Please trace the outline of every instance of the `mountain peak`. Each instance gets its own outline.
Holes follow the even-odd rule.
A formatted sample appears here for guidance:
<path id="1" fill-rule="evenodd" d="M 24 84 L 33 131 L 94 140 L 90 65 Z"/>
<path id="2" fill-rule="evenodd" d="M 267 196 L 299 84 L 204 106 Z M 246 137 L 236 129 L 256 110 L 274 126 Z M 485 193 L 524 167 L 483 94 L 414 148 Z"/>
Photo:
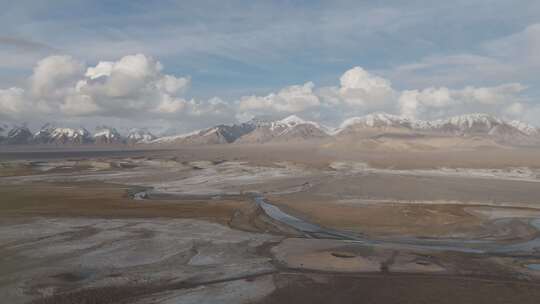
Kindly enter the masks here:
<path id="1" fill-rule="evenodd" d="M 315 126 L 317 128 L 321 129 L 320 125 L 317 123 L 312 121 L 308 121 L 301 118 L 296 115 L 291 115 L 283 119 L 279 120 L 275 122 L 275 125 L 278 125 L 282 126 L 284 125 L 290 128 L 293 127 L 300 125 L 307 124 Z"/>
<path id="2" fill-rule="evenodd" d="M 32 133 L 30 131 L 25 125 L 20 125 L 22 126 L 13 126 L 12 129 L 7 132 L 6 141 L 9 144 L 25 144 L 31 142 L 32 137 Z"/>
<path id="3" fill-rule="evenodd" d="M 121 137 L 117 130 L 114 128 L 106 126 L 98 126 L 97 128 L 96 126 L 96 131 L 93 136 L 96 143 L 116 143 L 121 141 Z"/>
<path id="4" fill-rule="evenodd" d="M 0 141 L 3 138 L 7 137 L 8 133 L 10 129 L 10 126 L 6 124 L 0 123 Z"/>
<path id="5" fill-rule="evenodd" d="M 291 115 L 287 117 L 278 121 L 278 122 L 283 123 L 289 125 L 294 125 L 306 123 L 307 122 L 296 115 Z"/>
<path id="6" fill-rule="evenodd" d="M 148 130 L 144 129 L 143 129 L 134 128 L 129 130 L 127 137 L 127 141 L 132 144 L 139 143 L 149 143 L 156 139 L 156 136 L 149 132 Z"/>
<path id="7" fill-rule="evenodd" d="M 373 113 L 358 117 L 352 117 L 345 120 L 340 126 L 339 130 L 341 130 L 351 126 L 357 125 L 365 127 L 377 128 L 378 127 L 411 127 L 411 120 L 405 117 L 381 112 L 377 113 Z"/>
<path id="8" fill-rule="evenodd" d="M 34 134 L 33 138 L 36 143 L 44 143 L 46 144 L 51 143 L 62 144 L 71 143 L 69 144 L 78 143 L 85 143 L 90 141 L 90 133 L 84 128 L 73 128 L 57 127 L 50 123 L 46 123 L 40 130 Z"/>
<path id="9" fill-rule="evenodd" d="M 459 115 L 443 119 L 433 120 L 417 120 L 410 118 L 382 112 L 377 112 L 358 117 L 352 117 L 345 120 L 338 129 L 330 130 L 324 126 L 312 121 L 305 120 L 296 115 L 291 115 L 279 120 L 268 120 L 254 119 L 245 123 L 228 125 L 222 124 L 188 133 L 179 135 L 157 138 L 145 129 L 130 129 L 127 137 L 123 138 L 115 128 L 107 126 L 98 126 L 93 136 L 84 127 L 76 128 L 59 127 L 50 123 L 44 125 L 39 131 L 33 135 L 25 125 L 0 124 L 0 141 L 4 144 L 24 144 L 28 143 L 57 144 L 69 144 L 92 143 L 102 144 L 123 143 L 145 143 L 218 144 L 238 142 L 243 143 L 263 143 L 273 141 L 288 141 L 314 139 L 319 139 L 329 136 L 373 136 L 378 133 L 383 133 L 387 134 L 409 132 L 426 136 L 487 136 L 500 142 L 513 143 L 540 143 L 540 129 L 520 121 L 508 121 L 486 113 L 475 113 Z"/>
<path id="10" fill-rule="evenodd" d="M 482 122 L 480 123 L 493 124 L 501 124 L 502 120 L 496 117 L 489 114 L 483 113 L 472 113 L 470 114 L 465 114 L 451 117 L 447 119 L 448 121 L 453 123 L 456 124 L 465 124 L 469 126 L 470 127 L 475 123 Z"/>
<path id="11" fill-rule="evenodd" d="M 517 129 L 523 133 L 530 136 L 532 135 L 536 135 L 540 134 L 540 130 L 537 128 L 531 125 L 517 120 L 513 120 L 513 121 L 508 122 L 508 124 Z"/>
<path id="12" fill-rule="evenodd" d="M 443 131 L 451 132 L 468 133 L 488 132 L 493 128 L 497 126 L 504 125 L 505 123 L 504 121 L 492 115 L 484 113 L 473 113 L 469 114 L 464 114 L 451 117 L 444 119 L 435 120 L 430 122 L 430 127 L 434 129 L 439 129 Z"/>

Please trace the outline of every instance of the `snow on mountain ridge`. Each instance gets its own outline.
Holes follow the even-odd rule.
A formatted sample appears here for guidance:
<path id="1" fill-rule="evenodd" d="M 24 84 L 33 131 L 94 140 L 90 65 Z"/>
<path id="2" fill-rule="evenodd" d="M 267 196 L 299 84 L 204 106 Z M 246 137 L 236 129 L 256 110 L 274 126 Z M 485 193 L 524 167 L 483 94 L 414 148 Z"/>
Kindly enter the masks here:
<path id="1" fill-rule="evenodd" d="M 329 129 L 315 122 L 302 119 L 296 115 L 291 115 L 282 119 L 275 121 L 255 119 L 247 123 L 253 127 L 253 130 L 239 137 L 237 142 L 242 143 L 262 143 L 280 141 L 287 141 L 302 140 L 327 137 L 329 133 Z"/>
<path id="2" fill-rule="evenodd" d="M 6 138 L 9 132 L 10 128 L 10 126 L 9 125 L 0 123 L 0 141 L 4 138 Z"/>
<path id="3" fill-rule="evenodd" d="M 293 126 L 303 124 L 308 124 L 319 125 L 316 123 L 311 121 L 307 121 L 295 115 L 291 115 L 287 117 L 278 121 L 278 123 L 287 124 L 285 125 Z"/>
<path id="4" fill-rule="evenodd" d="M 84 143 L 90 141 L 90 133 L 86 129 L 82 128 L 73 128 L 57 127 L 51 124 L 46 124 L 37 132 L 33 136 L 33 141 L 37 143 L 54 143 L 58 144 L 73 143 Z"/>
<path id="5" fill-rule="evenodd" d="M 156 139 L 156 136 L 149 132 L 149 131 L 141 129 L 130 129 L 126 138 L 129 143 L 149 143 Z"/>
<path id="6" fill-rule="evenodd" d="M 196 135 L 202 132 L 204 130 L 199 129 L 198 130 L 192 131 L 191 132 L 174 135 L 160 137 L 153 140 L 149 143 L 156 144 L 160 144 L 171 143 L 181 139 L 184 139 L 188 137 Z"/>
<path id="7" fill-rule="evenodd" d="M 309 124 L 314 126 L 320 129 L 320 125 L 318 123 L 311 121 L 306 121 L 295 115 L 291 115 L 281 120 L 279 120 L 270 122 L 269 125 L 270 125 L 270 129 L 273 130 L 280 128 L 292 128 L 299 125 L 305 124 Z"/>
<path id="8" fill-rule="evenodd" d="M 433 127 L 438 127 L 446 125 L 451 125 L 456 127 L 463 131 L 464 130 L 472 128 L 475 124 L 478 125 L 480 124 L 486 126 L 487 128 L 491 128 L 494 126 L 504 124 L 504 122 L 500 119 L 491 115 L 482 113 L 474 113 L 470 114 L 467 114 L 455 116 L 445 119 L 436 120 L 431 122 Z"/>
<path id="9" fill-rule="evenodd" d="M 329 135 L 337 135 L 346 129 L 341 135 L 350 135 L 359 134 L 368 135 L 372 133 L 371 129 L 377 132 L 394 133 L 408 132 L 439 134 L 458 136 L 478 136 L 487 135 L 498 140 L 509 142 L 526 142 L 540 139 L 540 129 L 526 123 L 518 121 L 508 121 L 488 114 L 478 113 L 459 115 L 443 119 L 431 120 L 418 120 L 401 116 L 380 112 L 358 117 L 348 118 L 341 123 L 340 127 L 332 131 L 316 122 L 305 120 L 296 115 L 291 115 L 279 120 L 268 120 L 254 119 L 246 123 L 229 125 L 220 125 L 183 134 L 157 138 L 149 132 L 143 129 L 131 129 L 126 137 L 122 137 L 115 128 L 103 126 L 97 127 L 94 135 L 83 128 L 77 128 L 59 127 L 48 124 L 33 135 L 25 126 L 14 127 L 4 124 L 0 124 L 0 141 L 5 144 L 44 143 L 68 144 L 73 143 L 147 143 L 218 144 L 235 142 L 244 143 L 260 143 L 272 141 L 290 141 L 323 138 Z"/>
<path id="10" fill-rule="evenodd" d="M 115 129 L 111 129 L 107 128 L 108 129 L 102 129 L 93 134 L 94 137 L 104 136 L 108 138 L 114 138 L 118 137 L 118 133 Z"/>
<path id="11" fill-rule="evenodd" d="M 522 122 L 516 121 L 508 122 L 491 115 L 483 113 L 476 113 L 453 116 L 445 119 L 430 120 L 417 120 L 395 115 L 384 113 L 376 113 L 358 117 L 354 117 L 346 119 L 335 132 L 336 133 L 353 126 L 357 126 L 369 128 L 386 127 L 399 127 L 422 131 L 434 131 L 441 130 L 465 132 L 476 129 L 482 131 L 488 132 L 498 126 L 509 126 L 514 128 L 527 135 L 534 135 L 540 133 L 537 128 Z"/>
<path id="12" fill-rule="evenodd" d="M 410 124 L 411 120 L 408 118 L 391 114 L 383 113 L 374 113 L 363 116 L 357 117 L 352 117 L 347 119 L 340 125 L 339 129 L 343 129 L 355 125 L 362 125 L 368 127 L 388 126 Z"/>
<path id="13" fill-rule="evenodd" d="M 520 121 L 514 120 L 509 122 L 508 123 L 508 124 L 524 133 L 525 134 L 530 136 L 534 135 L 538 135 L 540 134 L 540 130 L 537 128 L 531 125 Z"/>
<path id="14" fill-rule="evenodd" d="M 63 134 L 69 137 L 84 136 L 90 135 L 89 134 L 89 133 L 86 129 L 82 128 L 77 129 L 65 128 L 57 128 L 53 130 L 52 135 L 54 136 Z"/>
<path id="15" fill-rule="evenodd" d="M 94 141 L 101 144 L 106 143 L 108 144 L 113 143 L 117 143 L 122 141 L 122 137 L 121 136 L 115 128 L 104 126 L 98 126 L 100 127 L 96 127 L 96 131 L 93 135 Z"/>
<path id="16" fill-rule="evenodd" d="M 21 126 L 13 126 L 7 133 L 5 140 L 8 144 L 26 144 L 32 141 L 32 134 L 28 128 L 24 125 Z"/>
<path id="17" fill-rule="evenodd" d="M 55 128 L 51 134 L 54 137 L 58 137 L 64 135 L 68 137 L 69 138 L 75 139 L 80 138 L 86 138 L 90 136 L 90 134 L 86 129 L 82 128 L 77 129 L 65 128 Z"/>

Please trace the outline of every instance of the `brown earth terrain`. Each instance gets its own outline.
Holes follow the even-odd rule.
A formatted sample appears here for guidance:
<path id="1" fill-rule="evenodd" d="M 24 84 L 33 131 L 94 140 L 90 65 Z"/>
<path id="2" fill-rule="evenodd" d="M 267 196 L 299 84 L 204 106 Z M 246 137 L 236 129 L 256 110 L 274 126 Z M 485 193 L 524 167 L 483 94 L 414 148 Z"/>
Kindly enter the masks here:
<path id="1" fill-rule="evenodd" d="M 0 263 L 0 296 L 10 303 L 402 303 L 536 303 L 539 297 L 540 259 L 537 249 L 540 185 L 537 180 L 540 163 L 536 149 L 509 149 L 448 152 L 432 151 L 408 153 L 356 151 L 337 151 L 332 148 L 303 146 L 285 149 L 282 145 L 243 146 L 193 147 L 174 150 L 131 151 L 92 155 L 63 151 L 21 155 L 0 153 L 0 254 L 4 257 Z M 253 202 L 256 194 L 304 224 L 296 227 Z M 301 229 L 323 229 L 317 233 L 309 233 Z"/>

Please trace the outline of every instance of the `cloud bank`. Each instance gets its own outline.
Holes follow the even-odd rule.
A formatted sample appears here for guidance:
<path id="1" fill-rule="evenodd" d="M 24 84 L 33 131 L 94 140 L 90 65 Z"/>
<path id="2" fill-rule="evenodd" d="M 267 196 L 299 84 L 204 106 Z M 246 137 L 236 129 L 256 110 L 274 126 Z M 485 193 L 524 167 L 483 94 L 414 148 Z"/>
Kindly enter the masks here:
<path id="1" fill-rule="evenodd" d="M 116 61 L 100 61 L 94 66 L 89 66 L 69 56 L 50 56 L 41 60 L 36 64 L 25 88 L 16 87 L 0 90 L 0 118 L 6 120 L 36 120 L 44 115 L 50 119 L 58 120 L 95 117 L 105 120 L 123 119 L 132 120 L 134 124 L 151 120 L 174 120 L 188 125 L 194 120 L 207 119 L 211 121 L 218 119 L 225 119 L 232 114 L 230 106 L 217 97 L 207 100 L 188 99 L 183 96 L 191 84 L 190 77 L 179 77 L 163 73 L 163 67 L 159 61 L 142 54 L 126 55 Z"/>
<path id="2" fill-rule="evenodd" d="M 468 86 L 461 88 L 453 89 L 446 87 L 431 87 L 420 89 L 398 90 L 394 88 L 389 80 L 373 74 L 361 67 L 353 67 L 343 73 L 339 80 L 339 86 L 322 87 L 318 88 L 311 82 L 301 85 L 289 86 L 276 93 L 271 93 L 265 96 L 249 96 L 241 99 L 237 110 L 241 117 L 251 117 L 263 114 L 297 114 L 314 119 L 322 120 L 331 125 L 350 117 L 375 112 L 385 112 L 420 119 L 435 119 L 455 115 L 478 112 L 487 113 L 510 119 L 519 119 L 524 118 L 526 112 L 537 109 L 524 95 L 526 87 L 519 83 L 507 83 L 490 87 L 482 87 Z"/>
<path id="3" fill-rule="evenodd" d="M 235 100 L 225 101 L 218 97 L 202 100 L 187 97 L 191 83 L 191 77 L 166 74 L 162 64 L 154 58 L 141 54 L 123 56 L 116 61 L 101 61 L 91 67 L 69 56 L 49 56 L 37 62 L 25 86 L 0 89 L 0 119 L 10 121 L 37 121 L 44 123 L 43 119 L 74 122 L 94 121 L 98 124 L 119 122 L 130 123 L 134 126 L 160 125 L 185 130 L 226 122 L 242 121 L 261 115 L 279 118 L 291 114 L 319 120 L 334 126 L 348 117 L 380 111 L 422 119 L 432 119 L 472 112 L 484 112 L 512 119 L 528 118 L 527 114 L 540 111 L 525 95 L 527 88 L 519 83 L 504 83 L 496 86 L 484 87 L 467 86 L 462 88 L 432 87 L 401 90 L 395 89 L 390 81 L 359 66 L 347 70 L 340 76 L 338 85 L 318 87 L 311 81 L 298 85 L 290 85 L 270 94 L 245 96 Z"/>

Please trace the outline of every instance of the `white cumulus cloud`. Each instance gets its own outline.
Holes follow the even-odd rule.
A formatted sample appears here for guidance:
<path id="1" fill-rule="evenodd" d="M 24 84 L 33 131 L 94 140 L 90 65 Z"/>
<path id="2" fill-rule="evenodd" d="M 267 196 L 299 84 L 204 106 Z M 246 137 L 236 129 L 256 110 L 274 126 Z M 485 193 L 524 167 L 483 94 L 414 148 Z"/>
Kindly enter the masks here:
<path id="1" fill-rule="evenodd" d="M 89 66 L 69 56 L 49 56 L 39 61 L 33 70 L 26 88 L 18 88 L 0 89 L 0 118 L 12 120 L 37 120 L 41 119 L 73 121 L 77 119 L 87 121 L 93 117 L 97 120 L 130 119 L 137 123 L 152 120 L 166 120 L 172 123 L 176 121 L 187 126 L 191 125 L 198 126 L 225 121 L 230 122 L 235 113 L 232 105 L 218 98 L 207 100 L 186 99 L 185 94 L 191 83 L 190 77 L 180 77 L 164 73 L 162 64 L 153 58 L 142 54 L 126 55 L 116 61 L 101 61 L 93 66 Z"/>
<path id="2" fill-rule="evenodd" d="M 69 56 L 50 56 L 39 61 L 28 80 L 28 87 L 0 89 L 0 118 L 11 120 L 39 120 L 44 118 L 61 121 L 88 121 L 93 119 L 101 124 L 111 120 L 127 122 L 132 120 L 134 125 L 151 121 L 155 125 L 182 125 L 186 129 L 205 127 L 215 124 L 246 120 L 258 115 L 283 117 L 292 113 L 335 126 L 348 117 L 381 111 L 422 119 L 430 119 L 471 112 L 484 112 L 511 118 L 527 118 L 537 110 L 523 94 L 527 87 L 517 82 L 485 87 L 466 86 L 462 88 L 432 87 L 399 91 L 393 88 L 390 81 L 361 67 L 354 67 L 344 72 L 335 86 L 316 87 L 312 81 L 299 85 L 292 85 L 262 96 L 253 95 L 241 97 L 236 101 L 228 102 L 218 97 L 203 100 L 185 96 L 191 84 L 190 76 L 181 77 L 164 73 L 162 64 L 154 58 L 141 54 L 123 56 L 115 61 L 101 61 L 89 67 Z"/>
<path id="3" fill-rule="evenodd" d="M 39 61 L 33 70 L 33 74 L 30 79 L 31 83 L 31 92 L 34 97 L 38 99 L 44 99 L 61 98 L 66 92 L 72 88 L 76 81 L 82 77 L 85 68 L 84 64 L 75 60 L 70 56 L 55 56 L 57 55 L 47 57 Z"/>
<path id="4" fill-rule="evenodd" d="M 5 118 L 17 118 L 21 112 L 26 111 L 25 107 L 27 106 L 24 101 L 24 90 L 20 88 L 15 87 L 7 89 L 0 89 L 0 117 Z"/>
<path id="5" fill-rule="evenodd" d="M 343 74 L 340 79 L 339 95 L 344 102 L 353 106 L 359 106 L 371 108 L 380 106 L 387 103 L 391 102 L 394 95 L 394 91 L 389 80 L 371 74 L 361 67 L 354 67 Z"/>
<path id="6" fill-rule="evenodd" d="M 259 113 L 259 114 L 271 112 L 292 113 L 296 113 L 304 111 L 311 108 L 319 106 L 320 102 L 318 96 L 314 94 L 313 90 L 314 86 L 313 82 L 308 82 L 302 85 L 296 85 L 285 87 L 277 93 L 271 93 L 265 96 L 248 96 L 241 98 L 239 105 L 239 111 L 245 111 Z"/>
<path id="7" fill-rule="evenodd" d="M 286 87 L 277 92 L 262 96 L 246 96 L 241 98 L 239 103 L 237 117 L 243 120 L 248 119 L 256 115 L 297 114 L 310 119 L 318 119 L 331 124 L 335 124 L 346 118 L 378 111 L 402 115 L 413 118 L 426 119 L 432 119 L 473 112 L 484 112 L 511 118 L 521 118 L 529 106 L 522 94 L 526 87 L 518 83 L 508 83 L 496 86 L 486 87 L 466 86 L 462 88 L 454 89 L 443 87 L 432 87 L 399 91 L 393 88 L 390 81 L 382 77 L 375 75 L 360 67 L 355 67 L 344 72 L 339 81 L 339 86 L 333 86 L 316 88 L 312 82 L 300 85 Z"/>
<path id="8" fill-rule="evenodd" d="M 413 118 L 438 118 L 446 116 L 474 112 L 483 112 L 500 115 L 519 116 L 523 111 L 524 105 L 520 102 L 522 98 L 519 94 L 526 88 L 522 85 L 517 83 L 512 83 L 491 87 L 476 87 L 470 86 L 460 89 L 450 89 L 445 87 L 435 88 L 428 88 L 421 90 L 406 90 L 401 93 L 398 100 L 401 115 Z"/>

